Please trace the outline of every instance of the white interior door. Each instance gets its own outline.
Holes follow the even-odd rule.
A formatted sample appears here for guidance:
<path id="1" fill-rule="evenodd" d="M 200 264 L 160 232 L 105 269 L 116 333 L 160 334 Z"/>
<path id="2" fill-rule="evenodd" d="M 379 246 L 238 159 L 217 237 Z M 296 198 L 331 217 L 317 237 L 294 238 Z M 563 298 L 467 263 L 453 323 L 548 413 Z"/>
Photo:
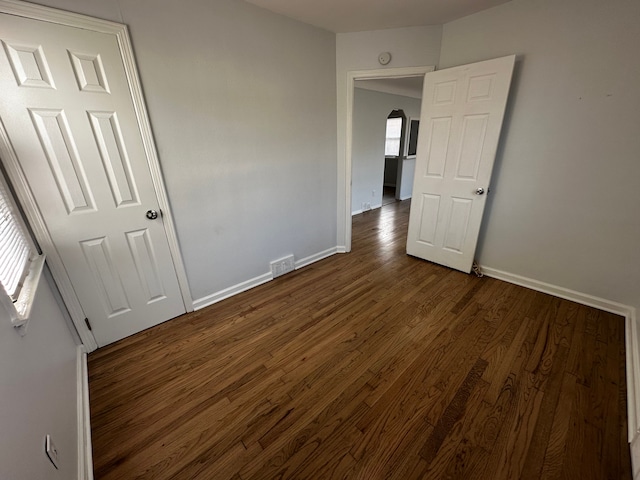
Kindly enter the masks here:
<path id="1" fill-rule="evenodd" d="M 0 14 L 0 39 L 2 43 L 0 58 L 0 117 L 56 249 L 62 260 L 85 315 L 89 318 L 98 345 L 102 346 L 184 313 L 185 308 L 161 215 L 154 219 L 146 218 L 147 210 L 159 211 L 158 202 L 116 36 L 7 14 Z"/>
<path id="2" fill-rule="evenodd" d="M 515 55 L 429 73 L 425 77 L 412 201 L 406 253 L 469 273 L 472 265 L 502 124 L 515 59 Z"/>

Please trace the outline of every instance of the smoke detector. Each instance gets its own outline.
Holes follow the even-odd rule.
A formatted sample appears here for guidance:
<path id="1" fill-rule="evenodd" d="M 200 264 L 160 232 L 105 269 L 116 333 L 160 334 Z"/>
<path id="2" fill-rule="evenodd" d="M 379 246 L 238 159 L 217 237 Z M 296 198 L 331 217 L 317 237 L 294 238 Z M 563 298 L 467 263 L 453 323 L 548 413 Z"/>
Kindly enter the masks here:
<path id="1" fill-rule="evenodd" d="M 378 59 L 379 63 L 382 65 L 386 65 L 390 63 L 391 59 L 391 53 L 389 52 L 383 52 L 379 54 Z"/>

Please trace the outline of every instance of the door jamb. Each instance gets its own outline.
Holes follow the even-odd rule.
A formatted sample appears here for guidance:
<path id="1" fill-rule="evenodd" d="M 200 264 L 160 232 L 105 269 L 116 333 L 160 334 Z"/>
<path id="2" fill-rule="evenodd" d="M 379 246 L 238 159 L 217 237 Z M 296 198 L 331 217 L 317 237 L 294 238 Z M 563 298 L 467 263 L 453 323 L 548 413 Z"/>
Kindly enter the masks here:
<path id="1" fill-rule="evenodd" d="M 151 176 L 159 206 L 163 214 L 163 223 L 186 312 L 193 311 L 193 302 L 169 204 L 166 189 L 162 175 L 146 106 L 143 95 L 128 29 L 126 25 L 79 14 L 33 4 L 19 0 L 0 0 L 0 13 L 8 14 L 112 35 L 116 36 L 129 86 Z M 0 150 L 5 168 L 38 242 L 47 255 L 47 262 L 76 328 L 84 345 L 88 352 L 95 350 L 98 346 L 94 336 L 85 323 L 85 316 L 60 256 L 56 250 L 43 218 L 13 149 L 4 126 L 0 120 Z"/>
<path id="2" fill-rule="evenodd" d="M 435 66 L 404 67 L 380 69 L 349 71 L 347 73 L 346 119 L 345 158 L 345 205 L 346 209 L 345 214 L 345 236 L 344 240 L 345 252 L 351 252 L 352 236 L 352 159 L 353 112 L 355 80 L 402 78 L 419 76 L 423 76 L 435 70 Z"/>

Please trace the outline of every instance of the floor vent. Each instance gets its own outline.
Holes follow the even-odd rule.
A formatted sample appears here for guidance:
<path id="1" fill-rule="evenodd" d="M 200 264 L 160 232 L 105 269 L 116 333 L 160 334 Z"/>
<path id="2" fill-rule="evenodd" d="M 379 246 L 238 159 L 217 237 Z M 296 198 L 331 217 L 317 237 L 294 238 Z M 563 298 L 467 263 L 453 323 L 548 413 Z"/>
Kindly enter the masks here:
<path id="1" fill-rule="evenodd" d="M 270 263 L 271 270 L 273 278 L 276 278 L 292 271 L 294 271 L 295 267 L 294 260 L 294 255 L 289 255 L 289 256 L 276 260 Z"/>

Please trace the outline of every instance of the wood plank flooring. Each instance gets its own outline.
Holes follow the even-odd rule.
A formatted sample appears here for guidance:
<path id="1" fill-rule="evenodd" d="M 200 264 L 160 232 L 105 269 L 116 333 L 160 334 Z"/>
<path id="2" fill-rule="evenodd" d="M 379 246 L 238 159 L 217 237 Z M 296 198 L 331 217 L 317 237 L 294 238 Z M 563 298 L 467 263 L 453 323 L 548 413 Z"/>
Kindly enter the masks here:
<path id="1" fill-rule="evenodd" d="M 475 278 L 404 254 L 409 205 L 406 200 L 354 217 L 352 254 L 336 255 L 210 307 L 163 324 L 90 354 L 89 361 L 94 464 L 96 479 L 230 479 L 239 480 L 264 479 L 631 479 L 626 430 L 626 400 L 623 318 L 489 278 Z"/>

